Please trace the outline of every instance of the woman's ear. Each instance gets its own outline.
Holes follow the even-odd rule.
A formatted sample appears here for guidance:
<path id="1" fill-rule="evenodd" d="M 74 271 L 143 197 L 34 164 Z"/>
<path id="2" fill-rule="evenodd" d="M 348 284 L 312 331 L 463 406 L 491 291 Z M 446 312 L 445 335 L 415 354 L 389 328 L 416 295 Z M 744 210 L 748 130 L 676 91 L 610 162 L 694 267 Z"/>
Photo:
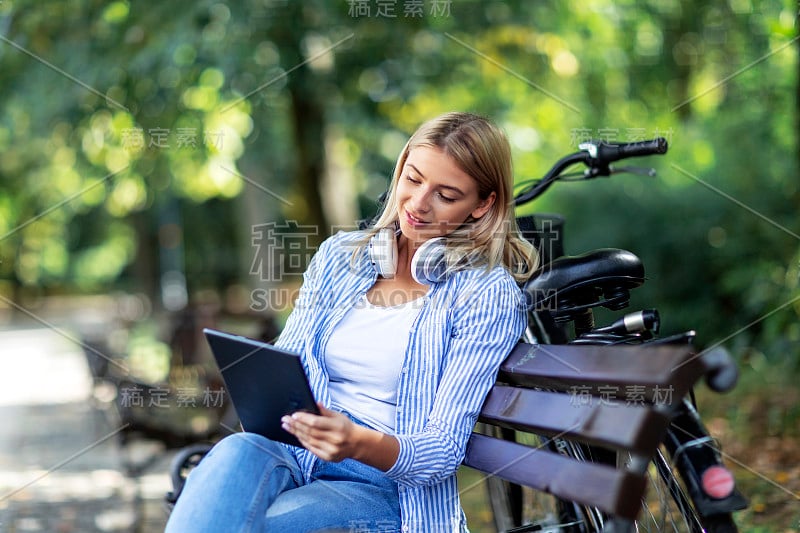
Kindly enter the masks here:
<path id="1" fill-rule="evenodd" d="M 484 215 L 490 210 L 494 203 L 496 198 L 496 194 L 493 190 L 489 196 L 485 199 L 479 202 L 478 206 L 474 209 L 471 213 L 472 218 L 477 219 L 481 218 Z"/>

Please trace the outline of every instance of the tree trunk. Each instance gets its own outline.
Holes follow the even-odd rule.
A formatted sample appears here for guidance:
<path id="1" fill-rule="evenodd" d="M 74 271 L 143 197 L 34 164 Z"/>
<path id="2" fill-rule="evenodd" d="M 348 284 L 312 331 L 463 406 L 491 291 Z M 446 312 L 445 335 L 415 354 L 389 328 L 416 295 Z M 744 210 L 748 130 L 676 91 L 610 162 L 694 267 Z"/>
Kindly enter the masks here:
<path id="1" fill-rule="evenodd" d="M 295 174 L 299 194 L 304 200 L 307 210 L 301 222 L 317 228 L 319 241 L 330 234 L 330 228 L 322 204 L 320 186 L 325 170 L 324 135 L 324 107 L 312 88 L 314 84 L 313 75 L 301 68 L 291 75 L 296 77 L 288 83 L 291 96 L 296 150 L 296 166 Z"/>
<path id="2" fill-rule="evenodd" d="M 309 28 L 308 14 L 301 2 L 292 2 L 287 6 L 294 24 L 284 24 L 274 28 L 273 38 L 279 50 L 282 67 L 287 72 L 291 70 L 287 77 L 287 86 L 290 96 L 291 107 L 290 111 L 294 129 L 293 135 L 296 148 L 295 155 L 294 180 L 297 196 L 303 199 L 305 209 L 299 208 L 296 218 L 298 223 L 316 228 L 317 236 L 309 236 L 309 244 L 316 245 L 330 233 L 329 223 L 325 215 L 320 189 L 326 167 L 324 146 L 325 136 L 325 98 L 320 87 L 322 80 L 310 69 L 302 52 L 302 42 Z"/>
<path id="3" fill-rule="evenodd" d="M 159 298 L 159 290 L 157 278 L 158 269 L 154 252 L 158 246 L 151 218 L 152 214 L 149 209 L 131 214 L 131 221 L 138 239 L 135 257 L 133 263 L 130 267 L 132 278 L 138 281 L 141 289 L 148 298 L 154 307 L 158 306 Z"/>

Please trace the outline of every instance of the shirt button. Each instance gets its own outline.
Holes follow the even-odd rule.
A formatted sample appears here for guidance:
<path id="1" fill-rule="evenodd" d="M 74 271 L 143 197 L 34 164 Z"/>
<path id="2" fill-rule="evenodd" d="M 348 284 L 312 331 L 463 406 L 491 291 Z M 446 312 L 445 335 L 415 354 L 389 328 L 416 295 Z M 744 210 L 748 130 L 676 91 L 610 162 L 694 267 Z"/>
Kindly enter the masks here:
<path id="1" fill-rule="evenodd" d="M 410 531 L 410 527 L 407 525 L 403 525 L 401 530 L 405 532 Z"/>

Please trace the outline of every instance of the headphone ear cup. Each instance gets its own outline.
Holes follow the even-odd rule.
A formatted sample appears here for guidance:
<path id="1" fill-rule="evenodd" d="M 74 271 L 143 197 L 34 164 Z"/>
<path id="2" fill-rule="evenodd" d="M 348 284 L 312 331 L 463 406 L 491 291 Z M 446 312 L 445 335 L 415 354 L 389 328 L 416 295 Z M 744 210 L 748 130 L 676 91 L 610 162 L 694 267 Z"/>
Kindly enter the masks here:
<path id="1" fill-rule="evenodd" d="M 368 250 L 369 258 L 377 274 L 385 278 L 393 278 L 396 272 L 397 266 L 397 242 L 394 231 L 389 228 L 382 228 L 369 240 Z"/>
<path id="2" fill-rule="evenodd" d="M 415 252 L 412 258 L 411 267 L 411 273 L 413 278 L 420 284 L 429 284 L 441 282 L 447 277 L 447 264 L 445 259 L 446 241 L 445 237 L 437 237 L 425 241 Z"/>

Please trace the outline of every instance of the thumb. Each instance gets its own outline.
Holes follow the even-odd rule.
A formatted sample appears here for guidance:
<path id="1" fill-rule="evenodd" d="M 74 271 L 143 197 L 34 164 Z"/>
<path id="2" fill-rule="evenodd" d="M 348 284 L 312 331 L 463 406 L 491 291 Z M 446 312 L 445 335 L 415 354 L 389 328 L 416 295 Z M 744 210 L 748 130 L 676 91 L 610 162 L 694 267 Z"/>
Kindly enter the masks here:
<path id="1" fill-rule="evenodd" d="M 336 414 L 336 412 L 324 406 L 322 402 L 317 402 L 317 405 L 322 416 L 331 416 L 335 414 Z"/>

